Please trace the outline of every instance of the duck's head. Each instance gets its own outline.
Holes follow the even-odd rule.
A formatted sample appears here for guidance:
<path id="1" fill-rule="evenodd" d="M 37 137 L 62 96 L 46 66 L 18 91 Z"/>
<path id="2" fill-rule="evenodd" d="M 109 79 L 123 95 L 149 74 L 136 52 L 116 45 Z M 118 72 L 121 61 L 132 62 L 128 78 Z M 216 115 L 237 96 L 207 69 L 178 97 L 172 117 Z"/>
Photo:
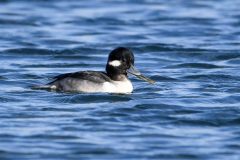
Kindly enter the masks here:
<path id="1" fill-rule="evenodd" d="M 108 61 L 106 67 L 106 71 L 109 77 L 114 80 L 116 81 L 120 81 L 128 75 L 128 73 L 133 75 L 152 84 L 154 83 L 154 81 L 142 75 L 134 66 L 134 56 L 132 52 L 132 51 L 127 48 L 121 47 L 119 47 L 110 52 L 108 59 Z"/>

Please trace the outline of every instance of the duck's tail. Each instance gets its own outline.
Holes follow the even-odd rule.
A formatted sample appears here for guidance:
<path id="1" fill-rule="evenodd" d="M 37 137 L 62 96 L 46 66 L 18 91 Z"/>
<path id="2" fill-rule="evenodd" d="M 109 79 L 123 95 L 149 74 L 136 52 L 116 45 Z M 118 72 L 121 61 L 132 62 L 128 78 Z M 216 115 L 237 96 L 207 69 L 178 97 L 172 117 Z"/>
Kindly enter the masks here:
<path id="1" fill-rule="evenodd" d="M 32 86 L 31 89 L 40 90 L 56 90 L 56 86 L 55 85 L 47 84 L 46 85 L 36 86 Z"/>

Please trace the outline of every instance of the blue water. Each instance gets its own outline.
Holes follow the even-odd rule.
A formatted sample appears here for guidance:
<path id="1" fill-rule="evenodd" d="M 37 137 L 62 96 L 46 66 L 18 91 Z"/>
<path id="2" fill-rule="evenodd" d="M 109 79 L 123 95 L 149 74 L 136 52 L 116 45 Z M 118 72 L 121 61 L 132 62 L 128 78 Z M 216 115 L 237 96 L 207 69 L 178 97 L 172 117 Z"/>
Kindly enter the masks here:
<path id="1" fill-rule="evenodd" d="M 185 0 L 118 0 L 114 1 L 106 0 L 48 0 L 0 0 L 0 133 L 0 159 L 5 160 L 52 159 L 50 160 L 83 159 L 134 159 L 209 160 L 240 160 L 240 17 L 240 1 L 230 0 L 189 1 Z M 72 72 L 82 70 L 104 70 L 108 54 L 113 49 L 119 46 L 130 47 L 135 55 L 137 68 L 149 77 L 157 81 L 156 85 L 150 85 L 131 76 L 134 86 L 134 92 L 130 95 L 104 94 L 60 93 L 41 90 L 32 90 L 29 86 L 43 84 L 50 81 L 52 77 L 62 73 Z"/>

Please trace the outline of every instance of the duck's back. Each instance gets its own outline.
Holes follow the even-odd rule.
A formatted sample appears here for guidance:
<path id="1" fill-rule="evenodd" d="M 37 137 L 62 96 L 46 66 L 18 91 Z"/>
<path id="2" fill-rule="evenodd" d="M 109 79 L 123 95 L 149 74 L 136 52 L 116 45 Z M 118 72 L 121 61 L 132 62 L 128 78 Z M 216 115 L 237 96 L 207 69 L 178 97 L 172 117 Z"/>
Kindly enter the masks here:
<path id="1" fill-rule="evenodd" d="M 54 81 L 49 83 L 50 87 L 53 89 L 70 92 L 75 92 L 73 91 L 80 92 L 107 92 L 106 89 L 106 84 L 109 85 L 111 84 L 111 80 L 104 72 L 90 71 L 79 71 L 81 72 L 68 73 L 59 75 L 55 77 L 54 76 Z"/>

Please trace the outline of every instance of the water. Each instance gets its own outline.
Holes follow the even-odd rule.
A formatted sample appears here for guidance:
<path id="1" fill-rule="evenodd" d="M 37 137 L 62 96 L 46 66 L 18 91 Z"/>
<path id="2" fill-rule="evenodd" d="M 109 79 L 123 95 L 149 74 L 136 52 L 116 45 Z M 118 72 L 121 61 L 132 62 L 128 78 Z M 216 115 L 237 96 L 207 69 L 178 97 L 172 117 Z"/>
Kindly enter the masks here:
<path id="1" fill-rule="evenodd" d="M 1 65 L 0 74 L 0 159 L 8 160 L 47 159 L 51 160 L 76 159 L 172 159 L 180 160 L 227 159 L 240 160 L 240 75 L 240 14 L 239 10 L 240 2 L 235 0 L 187 1 L 181 0 L 177 1 L 171 0 L 165 1 L 149 0 L 135 1 L 129 0 L 107 1 L 90 0 L 86 1 L 68 0 L 35 1 L 19 0 L 0 0 L 0 61 Z M 60 93 L 31 89 L 30 85 L 44 84 L 50 81 L 52 77 L 62 73 L 84 70 L 104 70 L 108 53 L 117 46 L 123 46 L 131 48 L 135 54 L 136 60 L 136 65 L 144 74 L 157 81 L 156 85 L 151 85 L 131 77 L 135 88 L 133 94 L 129 95 L 104 94 Z"/>

